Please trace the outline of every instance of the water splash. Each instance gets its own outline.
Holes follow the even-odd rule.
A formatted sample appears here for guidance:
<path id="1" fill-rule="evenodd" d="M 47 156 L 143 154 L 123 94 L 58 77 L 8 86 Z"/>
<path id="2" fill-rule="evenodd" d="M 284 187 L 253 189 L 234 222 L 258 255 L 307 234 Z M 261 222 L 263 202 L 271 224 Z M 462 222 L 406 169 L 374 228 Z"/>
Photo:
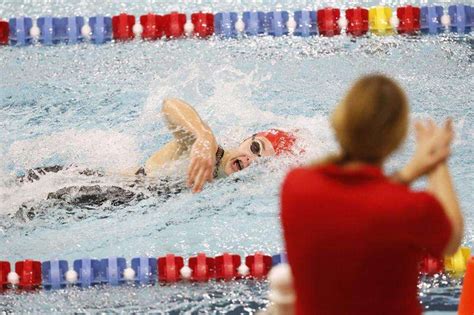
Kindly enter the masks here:
<path id="1" fill-rule="evenodd" d="M 104 169 L 116 172 L 138 166 L 141 156 L 139 152 L 138 147 L 133 137 L 113 130 L 85 130 L 71 129 L 48 135 L 43 135 L 32 139 L 15 141 L 10 147 L 6 156 L 7 163 L 14 163 L 17 169 L 26 169 L 43 166 L 47 166 L 51 161 L 60 163 L 73 164 L 80 166 L 98 169 Z"/>

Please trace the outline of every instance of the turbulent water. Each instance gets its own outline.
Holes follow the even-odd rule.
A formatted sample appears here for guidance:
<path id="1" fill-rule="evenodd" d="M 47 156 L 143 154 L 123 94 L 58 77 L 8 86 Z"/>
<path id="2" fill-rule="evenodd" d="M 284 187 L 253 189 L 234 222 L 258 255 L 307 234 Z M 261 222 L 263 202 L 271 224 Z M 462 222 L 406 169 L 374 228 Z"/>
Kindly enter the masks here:
<path id="1" fill-rule="evenodd" d="M 289 167 L 317 158 L 336 148 L 327 118 L 352 81 L 362 74 L 380 72 L 393 76 L 409 93 L 413 119 L 431 117 L 439 121 L 449 116 L 455 120 L 456 138 L 450 164 L 466 219 L 465 245 L 474 247 L 474 183 L 473 44 L 472 37 L 439 36 L 414 38 L 399 37 L 351 39 L 345 37 L 329 38 L 251 38 L 235 40 L 183 40 L 148 42 L 111 43 L 100 46 L 89 44 L 48 47 L 35 46 L 22 48 L 0 47 L 0 241 L 0 258 L 11 261 L 28 258 L 43 260 L 58 258 L 72 260 L 84 257 L 124 256 L 128 259 L 139 255 L 159 256 L 170 252 L 187 257 L 201 251 L 213 255 L 226 251 L 247 254 L 259 250 L 275 254 L 283 249 L 278 218 L 278 198 L 279 184 Z M 191 103 L 215 132 L 220 143 L 229 148 L 256 131 L 272 127 L 297 130 L 305 156 L 262 161 L 231 177 L 213 182 L 200 194 L 194 195 L 187 191 L 163 197 L 150 194 L 147 187 L 157 182 L 133 185 L 133 192 L 148 196 L 118 205 L 105 202 L 97 206 L 73 206 L 48 199 L 48 195 L 64 187 L 81 185 L 129 189 L 135 180 L 121 175 L 122 171 L 142 164 L 151 153 L 169 140 L 170 136 L 160 114 L 161 102 L 166 97 L 179 97 Z M 230 284 L 184 285 L 144 288 L 108 288 L 0 296 L 0 309 L 26 311 L 178 311 L 251 312 L 265 306 L 267 283 L 242 282 Z M 420 285 L 421 299 L 428 310 L 455 310 L 460 284 L 453 278 L 426 279 Z M 50 165 L 71 165 L 69 170 L 44 175 L 36 181 L 21 181 L 17 178 L 31 168 Z M 414 140 L 411 132 L 406 144 L 389 163 L 389 171 L 401 166 L 413 151 Z M 77 171 L 86 168 L 102 171 L 106 176 L 87 176 Z M 16 5 L 6 1 L 0 11 L 8 15 Z M 179 177 L 171 182 L 178 185 L 183 179 Z M 36 209 L 35 215 L 27 215 L 30 208 Z"/>

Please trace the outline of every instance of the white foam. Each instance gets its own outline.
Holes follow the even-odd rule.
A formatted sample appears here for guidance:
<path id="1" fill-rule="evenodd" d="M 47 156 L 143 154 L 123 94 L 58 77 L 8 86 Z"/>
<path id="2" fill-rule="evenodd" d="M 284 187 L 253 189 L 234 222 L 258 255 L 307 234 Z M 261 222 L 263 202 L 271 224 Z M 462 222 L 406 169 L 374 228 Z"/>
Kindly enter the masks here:
<path id="1" fill-rule="evenodd" d="M 100 168 L 112 171 L 118 171 L 139 165 L 140 157 L 138 147 L 133 137 L 127 135 L 116 131 L 108 130 L 72 130 L 72 129 L 30 139 L 15 141 L 10 147 L 6 155 L 6 159 L 11 161 L 16 168 L 25 169 L 41 166 L 46 166 L 45 162 L 53 158 L 59 158 L 69 164 L 79 165 L 90 168 Z"/>
<path id="2" fill-rule="evenodd" d="M 181 98 L 186 101 L 195 100 L 191 104 L 208 124 L 217 136 L 219 142 L 228 147 L 236 146 L 247 137 L 263 128 L 278 128 L 295 131 L 297 129 L 300 136 L 300 143 L 308 154 L 318 157 L 322 151 L 335 148 L 332 133 L 329 127 L 327 116 L 320 114 L 313 117 L 309 117 L 302 115 L 280 115 L 262 108 L 269 108 L 271 104 L 257 103 L 253 100 L 253 94 L 260 89 L 264 89 L 268 81 L 272 80 L 272 72 L 268 71 L 262 75 L 262 70 L 257 67 L 248 73 L 229 64 L 219 65 L 194 63 L 163 73 L 157 74 L 150 85 L 149 95 L 139 119 L 139 124 L 161 122 L 162 117 L 160 113 L 162 101 L 165 97 Z M 207 78 L 205 88 L 201 84 L 203 78 Z M 167 130 L 163 128 L 161 133 L 166 134 Z"/>

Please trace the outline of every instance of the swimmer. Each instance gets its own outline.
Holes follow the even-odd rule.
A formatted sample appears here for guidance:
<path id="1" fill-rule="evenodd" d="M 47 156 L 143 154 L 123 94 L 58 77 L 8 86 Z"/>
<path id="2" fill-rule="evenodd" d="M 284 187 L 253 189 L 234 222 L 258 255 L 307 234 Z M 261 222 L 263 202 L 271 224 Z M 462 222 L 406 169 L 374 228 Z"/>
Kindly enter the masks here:
<path id="1" fill-rule="evenodd" d="M 218 145 L 216 138 L 207 123 L 203 121 L 195 109 L 184 101 L 177 99 L 166 99 L 163 103 L 162 112 L 166 120 L 169 129 L 175 138 L 165 145 L 147 160 L 144 166 L 134 173 L 151 175 L 159 174 L 162 169 L 167 167 L 170 163 L 184 158 L 189 159 L 189 166 L 187 172 L 187 186 L 191 188 L 193 192 L 200 192 L 205 184 L 218 177 L 224 177 L 246 168 L 259 157 L 268 157 L 291 152 L 296 140 L 295 136 L 291 133 L 275 129 L 257 133 L 243 140 L 237 148 L 225 149 Z"/>
<path id="2" fill-rule="evenodd" d="M 26 202 L 21 205 L 15 216 L 24 220 L 30 220 L 45 213 L 48 209 L 59 206 L 64 209 L 68 208 L 70 212 L 74 212 L 76 208 L 87 209 L 102 207 L 109 207 L 128 206 L 147 198 L 154 197 L 164 201 L 186 189 L 181 180 L 176 181 L 166 175 L 170 170 L 175 171 L 173 163 L 183 161 L 188 164 L 187 174 L 177 174 L 187 176 L 187 186 L 191 188 L 193 192 L 200 192 L 205 184 L 219 177 L 224 177 L 244 169 L 260 157 L 268 157 L 292 152 L 296 140 L 295 136 L 291 133 L 275 129 L 257 133 L 243 140 L 237 148 L 225 149 L 218 145 L 214 134 L 208 125 L 200 117 L 194 108 L 183 101 L 176 99 L 166 99 L 163 103 L 162 112 L 169 128 L 175 138 L 151 155 L 143 167 L 137 168 L 125 174 L 134 176 L 131 182 L 124 183 L 120 186 L 106 184 L 76 185 L 64 187 L 48 194 L 46 199 L 41 201 Z M 107 176 L 106 172 L 88 169 L 81 169 L 74 166 L 61 166 L 41 167 L 27 170 L 26 174 L 17 178 L 18 182 L 31 182 L 39 180 L 45 174 L 67 171 L 90 177 L 97 183 L 97 178 Z M 147 180 L 142 178 L 146 174 Z"/>

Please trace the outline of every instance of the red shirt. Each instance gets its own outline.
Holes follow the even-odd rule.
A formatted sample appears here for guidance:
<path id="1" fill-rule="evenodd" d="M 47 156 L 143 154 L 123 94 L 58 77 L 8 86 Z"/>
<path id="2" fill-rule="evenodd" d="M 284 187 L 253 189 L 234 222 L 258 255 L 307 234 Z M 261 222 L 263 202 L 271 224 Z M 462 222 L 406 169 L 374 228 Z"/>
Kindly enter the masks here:
<path id="1" fill-rule="evenodd" d="M 341 314 L 360 315 L 380 314 L 389 315 L 421 314 L 421 307 L 417 298 L 418 264 L 422 251 L 427 250 L 435 256 L 441 256 L 451 236 L 451 226 L 439 202 L 431 195 L 425 192 L 414 192 L 404 185 L 394 183 L 384 176 L 379 168 L 372 166 L 364 166 L 358 169 L 350 170 L 334 165 L 300 168 L 290 171 L 284 182 L 281 195 L 281 216 L 289 263 L 292 269 L 296 294 L 296 314 L 327 315 Z"/>

